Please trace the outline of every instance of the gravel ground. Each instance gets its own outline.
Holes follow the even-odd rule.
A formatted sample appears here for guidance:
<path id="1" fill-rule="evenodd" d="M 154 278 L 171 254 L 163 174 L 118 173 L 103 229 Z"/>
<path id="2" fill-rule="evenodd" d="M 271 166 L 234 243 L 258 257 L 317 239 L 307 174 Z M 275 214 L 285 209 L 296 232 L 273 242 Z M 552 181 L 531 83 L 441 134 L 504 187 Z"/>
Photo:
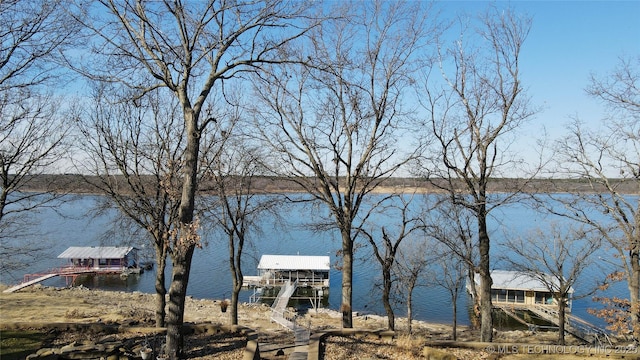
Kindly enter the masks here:
<path id="1" fill-rule="evenodd" d="M 326 338 L 324 360 L 362 359 L 377 359 L 400 360 L 427 359 L 422 351 L 425 345 L 424 339 L 418 338 L 401 337 L 392 343 L 387 343 L 381 340 L 373 339 L 365 339 L 354 337 L 335 337 L 334 336 Z M 483 351 L 452 348 L 454 349 L 439 349 L 438 351 L 450 354 L 459 359 L 471 360 L 488 359 L 492 355 Z"/>

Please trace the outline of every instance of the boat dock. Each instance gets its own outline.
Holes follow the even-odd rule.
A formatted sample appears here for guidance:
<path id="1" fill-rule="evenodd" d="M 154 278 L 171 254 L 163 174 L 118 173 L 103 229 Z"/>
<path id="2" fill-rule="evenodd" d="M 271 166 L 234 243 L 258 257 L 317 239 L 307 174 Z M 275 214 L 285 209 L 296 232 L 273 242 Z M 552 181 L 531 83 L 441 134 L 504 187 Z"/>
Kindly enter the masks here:
<path id="1" fill-rule="evenodd" d="M 250 297 L 251 302 L 274 299 L 274 305 L 278 300 L 281 294 L 276 295 L 276 291 L 286 288 L 292 284 L 296 284 L 292 293 L 288 295 L 287 300 L 309 300 L 314 308 L 318 307 L 320 303 L 328 294 L 330 275 L 330 256 L 279 255 L 262 255 L 257 268 L 258 276 L 243 276 L 243 287 L 254 289 L 253 293 Z"/>
<path id="2" fill-rule="evenodd" d="M 513 319 L 532 330 L 547 328 L 559 329 L 558 298 L 566 302 L 565 321 L 564 327 L 566 332 L 588 343 L 600 345 L 611 345 L 610 339 L 605 331 L 571 314 L 573 288 L 571 288 L 562 296 L 554 290 L 559 288 L 558 280 L 547 274 L 502 270 L 491 270 L 492 281 L 491 294 L 491 300 L 494 308 L 500 310 Z M 541 325 L 532 323 L 526 313 L 550 325 Z M 480 284 L 479 274 L 475 273 L 473 282 L 477 288 Z M 471 283 L 467 281 L 467 289 L 471 295 Z"/>

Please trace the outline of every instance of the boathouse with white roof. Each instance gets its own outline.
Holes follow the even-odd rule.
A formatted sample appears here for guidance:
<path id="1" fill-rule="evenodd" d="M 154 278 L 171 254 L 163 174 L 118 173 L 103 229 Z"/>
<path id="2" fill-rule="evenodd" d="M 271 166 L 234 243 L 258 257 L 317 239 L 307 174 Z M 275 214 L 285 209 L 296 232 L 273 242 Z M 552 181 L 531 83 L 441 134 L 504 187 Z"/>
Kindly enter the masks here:
<path id="1" fill-rule="evenodd" d="M 491 297 L 492 303 L 496 305 L 503 305 L 507 304 L 512 305 L 530 306 L 557 307 L 557 302 L 554 297 L 554 295 L 550 290 L 548 285 L 552 285 L 551 288 L 559 288 L 557 279 L 553 278 L 551 275 L 545 274 L 546 280 L 546 284 L 538 277 L 528 273 L 515 271 L 499 270 L 493 270 L 491 273 L 492 282 Z M 571 297 L 574 292 L 574 288 L 569 289 L 567 303 L 567 311 L 571 311 L 572 300 Z M 480 286 L 480 276 L 476 273 L 474 278 L 476 286 Z"/>
<path id="2" fill-rule="evenodd" d="M 67 267 L 78 268 L 94 269 L 100 272 L 120 272 L 127 269 L 138 268 L 138 256 L 136 248 L 128 246 L 102 246 L 80 247 L 73 246 L 68 248 L 57 257 L 61 259 L 67 259 L 68 263 Z"/>
<path id="3" fill-rule="evenodd" d="M 25 274 L 21 283 L 4 290 L 3 292 L 8 293 L 16 291 L 26 287 L 57 276 L 64 277 L 73 284 L 78 276 L 83 275 L 102 275 L 117 274 L 124 279 L 131 274 L 139 274 L 142 270 L 139 266 L 137 249 L 129 246 L 103 246 L 79 247 L 73 246 L 68 248 L 57 257 L 61 259 L 66 259 L 68 263 L 60 267 L 47 270 L 39 273 Z"/>
<path id="4" fill-rule="evenodd" d="M 288 310 L 289 300 L 299 300 L 310 301 L 313 308 L 317 309 L 321 303 L 328 303 L 328 292 L 330 281 L 330 256 L 289 255 L 262 255 L 257 266 L 258 276 L 244 276 L 244 286 L 255 289 L 250 298 L 251 302 L 269 301 L 273 299 L 271 320 L 293 331 L 296 335 L 296 342 L 305 337 L 308 342 L 309 330 L 296 324 L 296 313 Z"/>
<path id="5" fill-rule="evenodd" d="M 527 272 L 500 270 L 491 270 L 492 283 L 491 296 L 492 305 L 510 317 L 533 330 L 540 328 L 558 328 L 559 320 L 557 299 L 559 294 L 550 291 L 559 288 L 559 280 L 548 274 L 535 275 Z M 566 299 L 565 330 L 578 338 L 593 344 L 606 344 L 611 345 L 607 333 L 596 326 L 571 314 L 572 298 L 575 290 L 571 287 L 568 292 Z M 535 318 L 551 324 L 549 326 L 541 325 L 532 323 Z M 477 272 L 474 277 L 475 284 L 479 287 L 481 280 Z M 470 284 L 467 284 L 467 290 L 470 290 Z M 540 277 L 545 275 L 544 282 Z M 525 317 L 525 313 L 530 314 Z"/>
<path id="6" fill-rule="evenodd" d="M 276 285 L 285 283 L 287 281 L 297 281 L 299 287 L 310 286 L 314 286 L 329 287 L 330 273 L 330 256 L 324 256 L 283 255 L 262 255 L 257 267 L 260 284 L 265 285 Z"/>
<path id="7" fill-rule="evenodd" d="M 290 300 L 303 301 L 310 301 L 313 307 L 317 308 L 322 303 L 328 303 L 328 295 L 330 283 L 330 256 L 292 255 L 262 255 L 257 266 L 258 276 L 244 276 L 243 286 L 254 290 L 250 298 L 250 302 L 273 301 L 274 312 L 281 315 Z"/>

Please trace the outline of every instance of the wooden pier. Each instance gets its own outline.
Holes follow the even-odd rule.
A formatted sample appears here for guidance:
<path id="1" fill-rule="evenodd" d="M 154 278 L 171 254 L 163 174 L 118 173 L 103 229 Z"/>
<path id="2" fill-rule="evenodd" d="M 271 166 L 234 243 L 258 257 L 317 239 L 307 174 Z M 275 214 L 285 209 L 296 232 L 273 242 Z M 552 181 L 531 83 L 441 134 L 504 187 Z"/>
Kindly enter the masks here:
<path id="1" fill-rule="evenodd" d="M 19 284 L 4 290 L 3 293 L 11 293 L 21 289 L 37 283 L 41 282 L 50 278 L 58 276 L 60 274 L 54 273 L 50 274 L 47 274 L 25 282 L 23 282 Z"/>
<path id="2" fill-rule="evenodd" d="M 79 275 L 114 275 L 127 276 L 133 273 L 139 273 L 140 269 L 105 268 L 100 268 L 78 267 L 70 266 L 51 269 L 39 273 L 29 274 L 25 274 L 22 282 L 3 291 L 3 293 L 11 293 L 54 277 L 59 276 L 71 279 L 71 285 Z"/>

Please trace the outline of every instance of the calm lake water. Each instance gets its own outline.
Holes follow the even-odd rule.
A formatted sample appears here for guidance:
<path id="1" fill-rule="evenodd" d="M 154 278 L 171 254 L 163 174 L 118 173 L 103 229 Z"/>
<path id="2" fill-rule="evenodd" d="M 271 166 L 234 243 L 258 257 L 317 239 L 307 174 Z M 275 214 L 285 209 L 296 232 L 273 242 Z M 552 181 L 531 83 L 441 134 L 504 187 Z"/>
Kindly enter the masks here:
<path id="1" fill-rule="evenodd" d="M 44 258 L 25 269 L 0 280 L 8 284 L 20 282 L 24 273 L 34 273 L 65 264 L 57 256 L 70 246 L 128 245 L 132 241 L 112 234 L 105 238 L 105 231 L 109 229 L 114 213 L 108 213 L 98 217 L 86 217 L 100 198 L 88 195 L 75 197 L 52 209 L 43 209 L 37 215 L 44 235 L 40 240 L 48 247 Z M 329 255 L 334 265 L 337 261 L 335 254 L 340 247 L 338 233 L 315 232 L 304 226 L 322 213 L 322 206 L 312 211 L 303 204 L 292 204 L 282 208 L 280 212 L 286 224 L 267 218 L 263 219 L 260 233 L 253 237 L 251 246 L 245 250 L 245 264 L 243 268 L 245 275 L 255 275 L 259 258 L 261 254 L 318 255 Z M 231 284 L 226 243 L 221 241 L 213 234 L 204 234 L 203 238 L 205 246 L 195 252 L 187 294 L 197 298 L 221 299 L 230 297 Z M 495 211 L 491 220 L 492 254 L 499 254 L 505 251 L 499 244 L 508 236 L 522 235 L 533 228 L 548 226 L 549 220 L 523 205 L 512 204 Z M 384 314 L 379 295 L 374 292 L 374 284 L 379 276 L 378 265 L 366 247 L 356 253 L 357 260 L 354 266 L 353 290 L 354 310 L 371 313 Z M 419 287 L 414 292 L 414 319 L 448 324 L 452 318 L 451 301 L 447 291 L 439 287 Z M 117 276 L 78 278 L 81 284 L 90 288 L 124 291 L 154 292 L 154 270 L 123 280 Z M 603 322 L 587 313 L 587 308 L 599 306 L 588 297 L 573 301 L 573 313 L 592 323 L 603 326 Z M 328 308 L 338 309 L 340 305 L 341 273 L 332 268 Z M 469 324 L 468 308 L 469 297 L 462 291 L 458 300 L 458 323 Z M 586 271 L 582 279 L 590 280 L 603 275 L 601 270 L 593 268 Z M 625 284 L 617 284 L 608 293 L 626 297 Z M 45 281 L 44 285 L 62 287 L 66 286 L 64 279 L 55 278 Z M 252 291 L 242 291 L 241 301 L 248 301 Z M 612 258 L 604 248 L 596 257 Z M 404 316 L 407 309 L 398 309 L 397 316 Z M 582 292 L 578 283 L 575 294 Z M 493 268 L 500 268 L 500 264 L 493 262 Z M 391 221 L 380 217 L 378 221 Z"/>

